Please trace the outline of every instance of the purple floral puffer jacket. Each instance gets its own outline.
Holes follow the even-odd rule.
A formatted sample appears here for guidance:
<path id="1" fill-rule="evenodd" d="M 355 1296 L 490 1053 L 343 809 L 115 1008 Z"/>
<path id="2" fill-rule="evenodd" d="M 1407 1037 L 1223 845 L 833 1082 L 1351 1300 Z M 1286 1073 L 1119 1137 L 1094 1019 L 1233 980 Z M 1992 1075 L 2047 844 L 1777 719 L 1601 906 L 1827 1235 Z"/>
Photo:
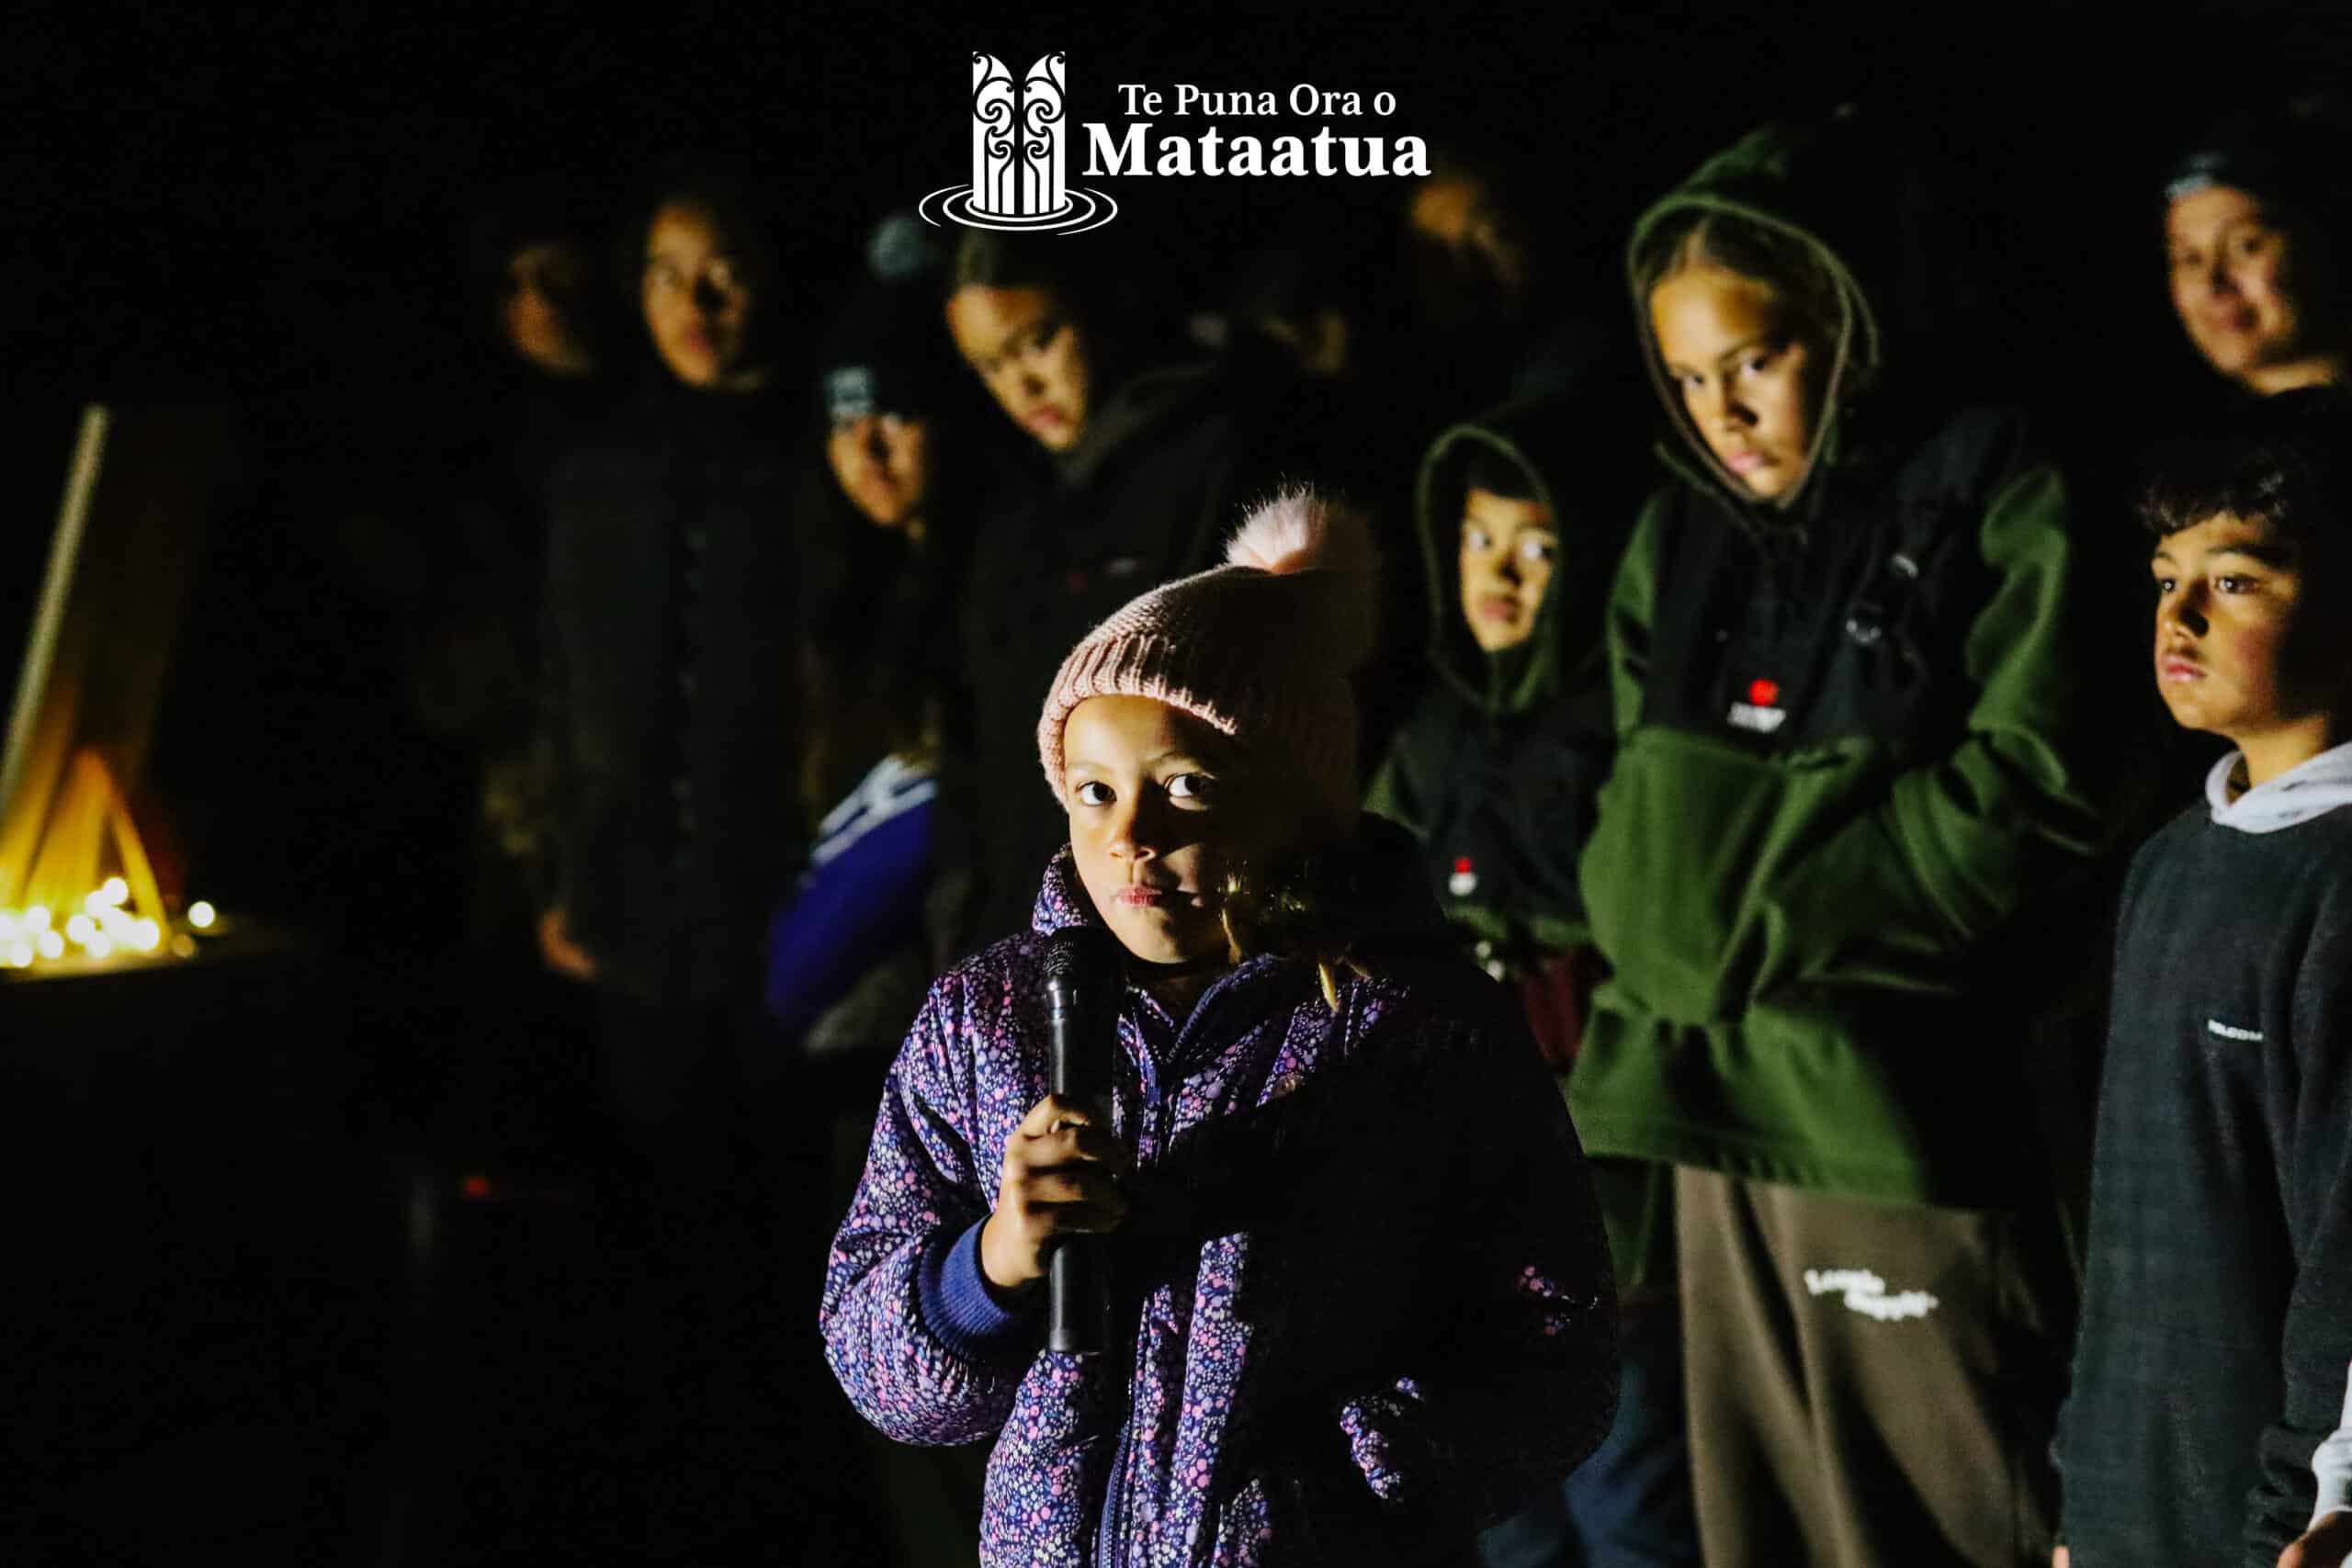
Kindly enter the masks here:
<path id="1" fill-rule="evenodd" d="M 1082 1357 L 1044 1350 L 1043 1291 L 1010 1309 L 979 1278 L 976 1239 L 995 1195 L 1005 1142 L 1049 1086 L 1038 970 L 1045 933 L 1096 919 L 1065 851 L 1049 870 L 1030 934 L 995 943 L 935 983 L 888 1080 L 860 1189 L 833 1244 L 820 1316 L 829 1359 L 851 1401 L 884 1433 L 908 1443 L 959 1444 L 996 1434 L 982 1517 L 981 1562 L 1005 1567 L 1470 1562 L 1475 1533 L 1572 1469 L 1606 1432 L 1615 1404 L 1614 1293 L 1581 1153 L 1557 1090 L 1502 991 L 1451 955 L 1408 845 L 1398 847 L 1395 885 L 1427 908 L 1381 942 L 1357 944 L 1373 979 L 1342 973 L 1335 1015 L 1309 963 L 1257 957 L 1221 976 L 1181 1022 L 1132 985 L 1120 997 L 1114 1126 L 1136 1152 L 1129 1217 L 1112 1239 L 1113 1349 Z"/>

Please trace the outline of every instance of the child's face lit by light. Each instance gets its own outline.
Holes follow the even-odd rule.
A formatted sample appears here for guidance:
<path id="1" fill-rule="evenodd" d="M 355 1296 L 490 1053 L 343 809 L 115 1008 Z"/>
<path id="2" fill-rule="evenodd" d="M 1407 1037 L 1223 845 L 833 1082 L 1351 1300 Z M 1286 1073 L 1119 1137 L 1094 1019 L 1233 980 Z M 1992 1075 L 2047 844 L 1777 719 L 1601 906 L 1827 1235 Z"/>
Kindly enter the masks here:
<path id="1" fill-rule="evenodd" d="M 1541 502 L 1509 498 L 1474 487 L 1467 491 L 1461 523 L 1457 561 L 1462 610 L 1475 641 L 1484 651 L 1498 652 L 1524 643 L 1532 633 L 1555 569 L 1560 542 L 1549 510 Z"/>
<path id="2" fill-rule="evenodd" d="M 2175 309 L 2192 344 L 2216 370 L 2262 393 L 2330 377 L 2310 362 L 2324 356 L 2313 285 L 2316 281 L 2311 243 L 2277 219 L 2256 197 L 2234 186 L 2212 186 L 2186 194 L 2170 203 L 2165 224 L 2167 275 Z"/>
<path id="3" fill-rule="evenodd" d="M 2343 684 L 2341 675 L 2329 679 L 2324 649 L 2316 649 L 2301 551 L 2262 521 L 2222 513 L 2161 538 L 2150 559 L 2156 592 L 2154 656 L 2158 691 L 2177 722 L 2185 728 L 2222 735 L 2255 753 L 2267 737 L 2326 711 Z"/>
<path id="4" fill-rule="evenodd" d="M 930 475 L 930 421 L 881 412 L 838 419 L 832 423 L 827 441 L 828 462 L 843 493 L 869 522 L 885 528 L 897 528 L 919 514 L 926 500 Z"/>
<path id="5" fill-rule="evenodd" d="M 1795 491 L 1806 474 L 1814 443 L 1826 356 L 1802 333 L 1779 291 L 1763 282 L 1722 267 L 1702 264 L 1682 268 L 1658 284 L 1650 296 L 1649 313 L 1658 352 L 1693 426 L 1713 455 L 1752 495 L 1767 501 Z"/>
<path id="6" fill-rule="evenodd" d="M 945 309 L 948 325 L 959 352 L 1011 419 L 1047 449 L 1060 452 L 1075 445 L 1083 434 L 1090 411 L 1091 364 L 1086 337 L 1054 293 L 1038 288 L 1001 288 L 974 284 L 956 290 Z"/>
<path id="7" fill-rule="evenodd" d="M 752 362 L 752 323 L 758 292 L 748 264 L 713 214 L 689 202 L 663 203 L 648 228 L 640 299 L 647 328 L 662 361 L 682 384 L 703 390 L 738 390 L 756 384 L 761 376 Z"/>
<path id="8" fill-rule="evenodd" d="M 539 240 L 524 244 L 509 254 L 501 302 L 501 321 L 509 346 L 516 356 L 552 378 L 570 378 L 586 375 L 594 369 L 594 357 L 579 326 L 580 299 L 585 290 L 586 265 L 574 245 L 560 240 Z"/>
<path id="9" fill-rule="evenodd" d="M 1279 833 L 1271 803 L 1237 760 L 1231 741 L 1210 725 L 1169 705 L 1135 695 L 1092 697 L 1074 708 L 1064 724 L 1065 781 L 1072 850 L 1081 883 L 1105 923 L 1133 955 L 1150 964 L 1181 964 L 1214 955 L 1227 944 L 1220 915 L 1225 879 L 1238 866 L 1271 849 Z"/>

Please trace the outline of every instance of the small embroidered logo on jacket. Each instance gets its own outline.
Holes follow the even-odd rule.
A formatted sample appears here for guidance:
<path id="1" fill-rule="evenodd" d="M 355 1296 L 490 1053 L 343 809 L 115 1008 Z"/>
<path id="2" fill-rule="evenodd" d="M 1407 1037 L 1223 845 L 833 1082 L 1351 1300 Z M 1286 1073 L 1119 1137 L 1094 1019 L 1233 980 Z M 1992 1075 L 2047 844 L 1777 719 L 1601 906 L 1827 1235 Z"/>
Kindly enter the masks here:
<path id="1" fill-rule="evenodd" d="M 2258 1043 L 2264 1039 L 2263 1032 L 2257 1029 L 2247 1029 L 2224 1023 L 2217 1020 L 2209 1018 L 2206 1024 L 2209 1032 L 2218 1037 L 2234 1041 Z"/>
<path id="2" fill-rule="evenodd" d="M 1765 734 L 1773 733 L 1784 723 L 1788 712 L 1781 704 L 1781 689 L 1778 682 L 1768 677 L 1759 677 L 1751 681 L 1746 689 L 1746 700 L 1733 703 L 1726 716 L 1729 723 L 1736 727 Z"/>
<path id="3" fill-rule="evenodd" d="M 1806 1269 L 1804 1276 L 1809 1293 L 1815 1297 L 1841 1292 L 1847 1308 L 1883 1323 L 1927 1316 L 1939 1305 L 1939 1299 L 1927 1292 L 1910 1291 L 1888 1294 L 1883 1278 L 1867 1269 Z"/>

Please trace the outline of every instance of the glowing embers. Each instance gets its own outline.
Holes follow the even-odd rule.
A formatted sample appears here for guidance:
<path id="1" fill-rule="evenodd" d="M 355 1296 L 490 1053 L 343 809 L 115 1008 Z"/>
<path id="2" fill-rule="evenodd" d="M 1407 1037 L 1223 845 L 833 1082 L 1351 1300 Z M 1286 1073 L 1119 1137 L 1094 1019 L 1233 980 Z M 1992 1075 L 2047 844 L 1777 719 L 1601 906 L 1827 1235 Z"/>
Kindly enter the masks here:
<path id="1" fill-rule="evenodd" d="M 210 905 L 200 901 L 189 906 L 177 922 L 138 911 L 131 904 L 128 880 L 114 875 L 60 919 L 60 910 L 37 903 L 21 909 L 0 907 L 0 965 L 10 969 L 88 968 L 194 955 L 198 949 L 194 933 L 218 931 L 218 916 Z"/>
<path id="2" fill-rule="evenodd" d="M 90 970 L 192 957 L 198 952 L 198 933 L 215 934 L 220 930 L 218 916 L 208 903 L 192 904 L 176 921 L 127 908 L 127 896 L 121 878 L 112 878 L 107 886 L 85 897 L 81 907 L 60 920 L 57 910 L 39 903 L 21 909 L 0 907 L 0 967 L 11 970 Z"/>

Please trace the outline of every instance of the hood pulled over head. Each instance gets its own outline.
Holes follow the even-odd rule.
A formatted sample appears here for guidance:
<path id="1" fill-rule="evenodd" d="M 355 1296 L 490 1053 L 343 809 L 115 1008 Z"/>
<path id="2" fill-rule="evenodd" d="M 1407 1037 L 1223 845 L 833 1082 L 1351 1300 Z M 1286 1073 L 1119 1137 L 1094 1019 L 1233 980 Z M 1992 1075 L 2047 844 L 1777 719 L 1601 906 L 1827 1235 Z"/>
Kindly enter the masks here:
<path id="1" fill-rule="evenodd" d="M 1668 454 L 1669 460 L 1721 491 L 1743 512 L 1787 513 L 1814 491 L 1819 472 L 1838 463 L 1849 444 L 1843 430 L 1853 402 L 1878 381 L 1884 358 L 1881 320 L 1863 278 L 1879 270 L 1871 254 L 1884 249 L 1854 222 L 1890 178 L 1883 154 L 1849 115 L 1811 128 L 1765 127 L 1711 158 L 1637 219 L 1628 248 L 1628 276 L 1638 330 L 1653 385 L 1681 440 Z M 1726 465 L 1699 430 L 1665 365 L 1653 324 L 1650 300 L 1660 285 L 1698 265 L 1712 265 L 1763 283 L 1794 317 L 1810 352 L 1819 356 L 1809 436 L 1800 479 L 1768 500 L 1759 499 Z"/>

